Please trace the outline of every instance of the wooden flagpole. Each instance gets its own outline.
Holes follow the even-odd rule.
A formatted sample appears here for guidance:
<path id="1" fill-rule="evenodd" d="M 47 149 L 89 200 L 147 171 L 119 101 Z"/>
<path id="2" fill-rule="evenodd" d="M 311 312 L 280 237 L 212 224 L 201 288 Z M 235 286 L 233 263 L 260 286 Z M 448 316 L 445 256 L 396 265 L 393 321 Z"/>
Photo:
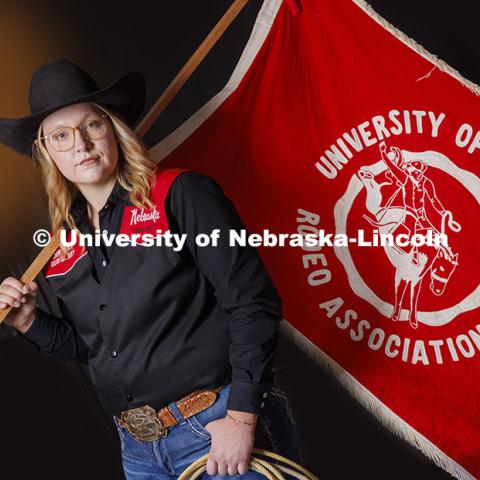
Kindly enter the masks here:
<path id="1" fill-rule="evenodd" d="M 163 93 L 140 122 L 135 131 L 138 137 L 142 138 L 158 118 L 181 88 L 189 78 L 240 12 L 249 0 L 235 0 L 219 21 L 207 36 L 191 57 L 182 68 Z M 51 257 L 58 248 L 59 244 L 55 236 L 52 236 L 51 240 L 48 245 L 44 247 L 21 277 L 20 281 L 25 284 L 33 281 L 42 270 Z M 0 322 L 1 324 L 12 308 L 10 306 L 0 311 Z"/>

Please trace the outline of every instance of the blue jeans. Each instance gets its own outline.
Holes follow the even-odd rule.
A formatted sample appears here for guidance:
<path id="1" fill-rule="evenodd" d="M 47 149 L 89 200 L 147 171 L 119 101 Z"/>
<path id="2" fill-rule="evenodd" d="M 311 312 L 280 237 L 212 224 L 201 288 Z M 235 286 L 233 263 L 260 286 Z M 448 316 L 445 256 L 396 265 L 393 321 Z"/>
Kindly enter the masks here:
<path id="1" fill-rule="evenodd" d="M 209 432 L 204 428 L 209 422 L 225 417 L 227 410 L 226 406 L 231 385 L 229 382 L 219 393 L 215 403 L 203 411 L 185 420 L 173 401 L 168 407 L 180 423 L 169 428 L 167 437 L 148 442 L 139 442 L 123 427 L 119 426 L 115 416 L 114 420 L 120 437 L 123 469 L 127 480 L 176 479 L 193 462 L 210 451 L 211 439 Z M 254 447 L 272 451 L 301 464 L 301 459 L 294 421 L 284 393 L 275 386 L 266 399 L 262 414 L 258 418 L 255 433 Z M 266 477 L 256 472 L 250 471 L 244 475 L 222 476 L 218 475 L 210 476 L 205 472 L 200 479 L 262 479 Z"/>

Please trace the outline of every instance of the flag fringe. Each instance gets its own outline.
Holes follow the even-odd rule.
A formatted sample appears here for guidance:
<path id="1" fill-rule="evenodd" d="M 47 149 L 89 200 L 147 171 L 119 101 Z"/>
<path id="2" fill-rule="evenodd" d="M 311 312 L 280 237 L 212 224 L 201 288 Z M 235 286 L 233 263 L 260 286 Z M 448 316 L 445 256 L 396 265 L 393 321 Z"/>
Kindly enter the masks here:
<path id="1" fill-rule="evenodd" d="M 381 424 L 398 436 L 418 449 L 438 466 L 459 480 L 476 480 L 473 476 L 467 471 L 397 415 L 336 362 L 286 320 L 284 318 L 280 324 L 280 332 L 282 336 L 296 346 L 310 358 L 322 367 L 333 377 L 363 406 L 379 420 Z"/>
<path id="2" fill-rule="evenodd" d="M 372 6 L 365 0 L 351 0 L 380 25 L 418 54 L 430 62 L 441 71 L 450 75 L 471 91 L 478 96 L 480 96 L 480 86 L 462 76 L 458 71 L 432 53 L 428 51 L 414 40 L 398 29 L 376 12 Z"/>

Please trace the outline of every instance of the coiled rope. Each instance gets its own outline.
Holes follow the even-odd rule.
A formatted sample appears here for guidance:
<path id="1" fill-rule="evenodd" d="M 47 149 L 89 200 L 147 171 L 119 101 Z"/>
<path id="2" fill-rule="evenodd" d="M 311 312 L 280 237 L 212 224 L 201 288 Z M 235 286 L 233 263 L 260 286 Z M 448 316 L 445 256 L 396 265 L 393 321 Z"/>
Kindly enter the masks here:
<path id="1" fill-rule="evenodd" d="M 283 472 L 294 478 L 301 480 L 320 480 L 305 468 L 289 459 L 270 451 L 262 449 L 254 448 L 250 457 L 249 470 L 255 471 L 264 475 L 269 480 L 286 480 L 282 473 Z M 182 473 L 177 480 L 195 480 L 206 471 L 206 465 L 208 458 L 208 454 L 199 458 L 188 467 Z M 270 462 L 259 457 L 259 455 L 270 458 L 288 465 L 288 466 L 281 465 L 276 463 Z"/>

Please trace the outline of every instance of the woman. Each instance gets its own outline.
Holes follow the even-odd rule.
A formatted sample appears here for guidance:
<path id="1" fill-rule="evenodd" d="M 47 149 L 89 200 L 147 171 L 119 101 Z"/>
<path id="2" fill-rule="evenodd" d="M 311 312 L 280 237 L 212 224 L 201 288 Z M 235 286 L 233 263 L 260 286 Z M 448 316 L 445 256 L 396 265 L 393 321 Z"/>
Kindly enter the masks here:
<path id="1" fill-rule="evenodd" d="M 30 99 L 32 115 L 18 120 L 0 119 L 0 141 L 22 153 L 32 154 L 40 166 L 49 204 L 52 231 L 66 230 L 87 234 L 99 230 L 111 234 L 168 232 L 185 236 L 184 247 L 139 245 L 124 247 L 105 241 L 101 245 L 60 247 L 43 273 L 57 296 L 63 317 L 54 317 L 36 307 L 38 287 L 35 282 L 25 285 L 11 276 L 0 284 L 0 308 L 14 307 L 5 321 L 47 354 L 86 363 L 102 404 L 115 421 L 121 441 L 123 468 L 128 479 L 175 478 L 196 459 L 208 453 L 206 479 L 224 475 L 263 478 L 255 472 L 247 472 L 252 446 L 272 450 L 299 462 L 294 426 L 284 394 L 272 384 L 271 369 L 281 316 L 281 301 L 255 249 L 228 246 L 228 230 L 245 228 L 234 207 L 213 179 L 193 172 L 158 168 L 130 128 L 139 118 L 144 102 L 144 80 L 139 73 L 130 73 L 102 91 L 85 71 L 65 59 L 40 67 L 31 78 Z M 210 233 L 217 228 L 221 234 L 218 246 L 200 247 L 195 240 L 197 233 Z"/>

